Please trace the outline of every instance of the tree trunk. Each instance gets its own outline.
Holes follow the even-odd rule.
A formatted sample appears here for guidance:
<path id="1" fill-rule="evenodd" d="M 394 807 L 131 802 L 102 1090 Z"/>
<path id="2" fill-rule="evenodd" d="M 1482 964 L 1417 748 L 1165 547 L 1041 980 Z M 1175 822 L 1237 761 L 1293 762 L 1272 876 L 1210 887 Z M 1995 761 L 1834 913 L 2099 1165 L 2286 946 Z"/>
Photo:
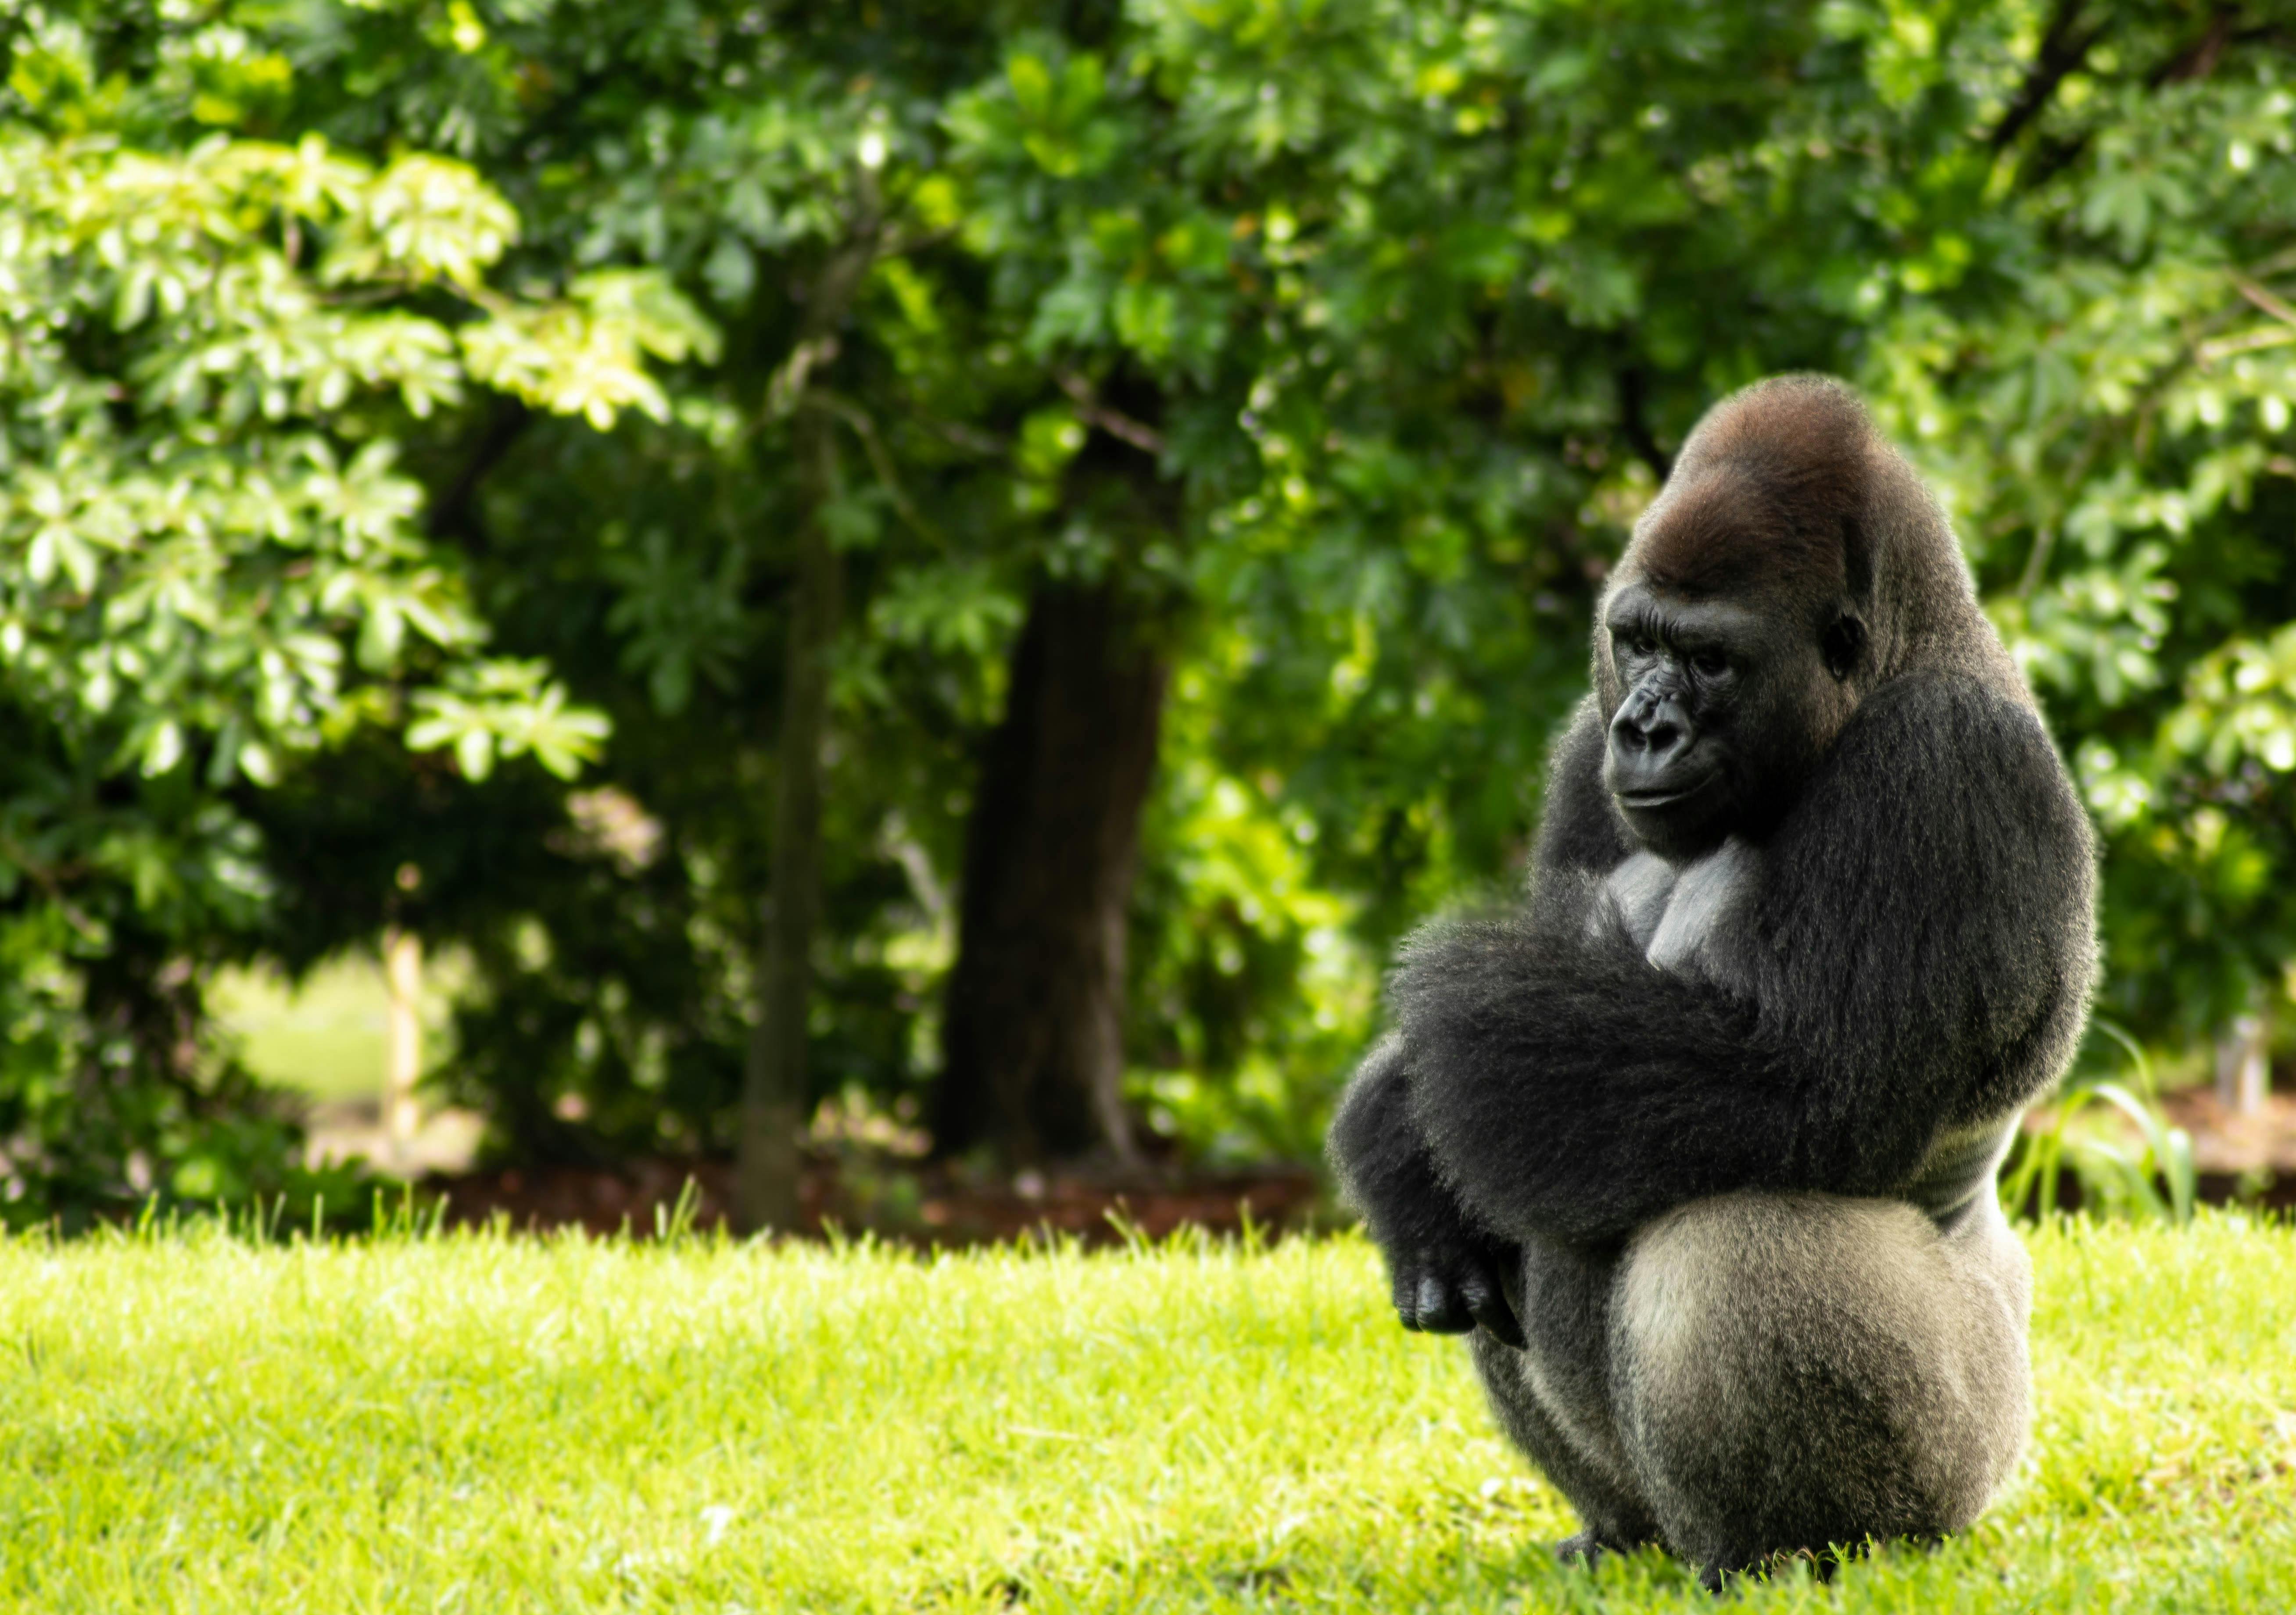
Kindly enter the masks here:
<path id="1" fill-rule="evenodd" d="M 411 1163 L 413 1146 L 422 1123 L 417 1088 L 422 1073 L 421 996 L 422 967 L 421 941 L 415 934 L 395 926 L 385 928 L 383 951 L 387 990 L 385 1075 L 382 1112 L 385 1134 L 393 1165 L 404 1168 Z"/>
<path id="2" fill-rule="evenodd" d="M 1044 585 L 1035 593 L 1013 657 L 1006 712 L 987 746 L 968 833 L 957 959 L 948 985 L 943 1035 L 945 1067 L 936 1096 L 932 1130 L 943 1154 L 988 1146 L 1005 1164 L 1024 1165 L 1102 1150 L 1124 1162 L 1136 1158 L 1121 1094 L 1126 933 L 1141 812 L 1155 765 L 1166 670 L 1143 637 L 1141 616 L 1113 586 Z"/>
<path id="3" fill-rule="evenodd" d="M 820 905 L 820 812 L 823 738 L 827 718 L 829 657 L 835 633 L 840 589 L 840 563 L 820 513 L 838 483 L 832 421 L 821 409 L 805 409 L 792 421 L 792 436 L 805 504 L 791 584 L 776 762 L 769 893 L 758 969 L 758 1013 L 747 1052 L 736 1170 L 734 1218 L 745 1231 L 793 1228 L 799 1219 L 799 1139 L 807 1094 L 812 940 Z"/>
<path id="4" fill-rule="evenodd" d="M 765 387 L 765 414 L 788 419 L 800 506 L 789 597 L 767 896 L 757 969 L 756 1015 L 746 1055 L 733 1198 L 734 1223 L 744 1231 L 795 1228 L 800 1219 L 800 1138 L 808 1096 L 808 1039 L 812 982 L 811 949 L 820 907 L 822 746 L 827 720 L 829 666 L 840 608 L 841 569 L 823 512 L 840 491 L 834 420 L 825 400 L 809 393 L 815 377 L 836 361 L 841 329 L 883 245 L 873 175 L 862 172 L 850 232 L 807 288 L 799 338 Z"/>

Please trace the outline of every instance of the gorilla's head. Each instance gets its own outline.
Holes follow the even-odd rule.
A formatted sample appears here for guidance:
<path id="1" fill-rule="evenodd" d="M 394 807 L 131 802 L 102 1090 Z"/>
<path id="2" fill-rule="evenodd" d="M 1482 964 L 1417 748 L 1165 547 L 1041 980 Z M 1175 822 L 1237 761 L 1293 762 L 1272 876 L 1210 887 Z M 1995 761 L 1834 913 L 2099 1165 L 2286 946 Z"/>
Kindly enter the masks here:
<path id="1" fill-rule="evenodd" d="M 1643 578 L 1611 591 L 1600 624 L 1622 693 L 1611 718 L 1604 777 L 1629 825 L 1645 845 L 1667 857 L 1695 856 L 1733 832 L 1757 836 L 1784 810 L 1856 697 L 1848 685 L 1866 641 L 1863 621 L 1847 600 L 1818 611 L 1761 592 L 1709 593 L 1671 589 Z"/>
<path id="2" fill-rule="evenodd" d="M 1757 385 L 1716 405 L 1692 436 L 1659 497 L 1645 513 L 1601 604 L 1595 628 L 1595 679 L 1610 725 L 1604 779 L 1631 830 L 1647 848 L 1672 860 L 1694 857 L 1734 833 L 1759 840 L 1785 812 L 1859 701 L 1882 681 L 1948 654 L 1988 654 L 1970 580 L 1947 525 L 1910 469 L 1878 435 L 1853 392 L 1824 377 L 1787 377 Z"/>

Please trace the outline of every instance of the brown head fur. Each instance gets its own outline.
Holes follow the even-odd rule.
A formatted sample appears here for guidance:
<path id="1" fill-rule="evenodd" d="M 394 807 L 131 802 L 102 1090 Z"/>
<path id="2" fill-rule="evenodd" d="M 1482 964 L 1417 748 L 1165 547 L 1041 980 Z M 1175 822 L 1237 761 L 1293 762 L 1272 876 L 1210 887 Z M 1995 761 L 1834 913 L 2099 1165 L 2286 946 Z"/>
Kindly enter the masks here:
<path id="1" fill-rule="evenodd" d="M 1861 404 L 1847 387 L 1816 378 L 1793 377 L 1762 384 L 1731 397 L 1708 414 L 1685 446 L 1661 496 L 1641 523 L 1627 560 L 1642 576 L 1659 587 L 1697 594 L 1767 587 L 1857 599 L 1870 583 L 1870 561 L 1857 519 L 1869 487 L 1876 436 Z"/>
<path id="2" fill-rule="evenodd" d="M 1881 436 L 1855 391 L 1832 377 L 1784 375 L 1750 386 L 1714 405 L 1692 433 L 1659 496 L 1644 514 L 1611 584 L 1613 591 L 1636 581 L 1691 596 L 1764 597 L 1784 609 L 1821 616 L 1841 607 L 1858 616 L 1870 636 L 1865 662 L 1845 693 L 1853 699 L 1874 684 L 1920 667 L 1952 666 L 2030 703 L 2030 693 L 1976 603 L 1973 584 L 1946 518 L 1911 466 Z M 1607 707 L 1614 707 L 1619 695 L 1606 634 L 1595 634 L 1595 678 Z"/>

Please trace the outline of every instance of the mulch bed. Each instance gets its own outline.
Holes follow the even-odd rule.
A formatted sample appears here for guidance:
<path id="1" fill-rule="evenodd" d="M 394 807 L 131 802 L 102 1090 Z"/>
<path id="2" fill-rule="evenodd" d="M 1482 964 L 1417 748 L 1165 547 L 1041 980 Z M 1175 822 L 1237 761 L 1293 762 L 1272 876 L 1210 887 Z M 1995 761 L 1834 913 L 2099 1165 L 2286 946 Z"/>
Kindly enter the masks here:
<path id="1" fill-rule="evenodd" d="M 1336 1219 L 1318 1176 L 1301 1167 L 1272 1167 L 1230 1174 L 1117 1178 L 1062 1175 L 983 1183 L 947 1169 L 843 1169 L 832 1160 L 808 1162 L 800 1185 L 801 1232 L 815 1236 L 864 1234 L 921 1247 L 958 1247 L 1030 1238 L 1073 1238 L 1088 1246 L 1108 1246 L 1132 1238 L 1160 1239 L 1190 1225 L 1217 1235 L 1241 1234 L 1246 1227 L 1277 1234 L 1328 1225 Z M 442 1197 L 448 1225 L 482 1225 L 500 1216 L 521 1232 L 570 1228 L 650 1236 L 670 1221 L 692 1183 L 692 1225 L 704 1229 L 726 1222 L 732 1202 L 732 1163 L 720 1160 L 654 1158 L 609 1168 L 527 1167 L 428 1177 L 420 1187 Z"/>
<path id="2" fill-rule="evenodd" d="M 1078 1173 L 993 1180 L 906 1161 L 824 1154 L 808 1162 L 800 1187 L 801 1232 L 813 1236 L 870 1235 L 921 1248 L 968 1246 L 1030 1238 L 1073 1238 L 1088 1246 L 1107 1246 L 1136 1236 L 1159 1240 L 1186 1226 L 1233 1236 L 1250 1227 L 1275 1234 L 1338 1226 L 1348 1221 L 1316 1174 L 1304 1167 L 1279 1166 L 1228 1173 L 1144 1172 L 1128 1178 Z M 694 1188 L 691 1223 L 704 1229 L 726 1222 L 732 1202 L 732 1164 L 727 1161 L 661 1157 L 607 1167 L 544 1166 L 430 1175 L 420 1187 L 443 1198 L 448 1224 L 481 1225 L 499 1217 L 521 1232 L 570 1228 L 650 1236 L 672 1219 L 690 1180 Z M 2213 1204 L 2240 1201 L 2266 1210 L 2296 1210 L 2296 1094 L 2274 1093 L 2258 1115 L 2232 1115 L 2205 1089 L 2163 1095 L 2169 1119 L 2193 1135 L 2200 1198 Z M 2057 1202 L 2068 1211 L 2080 1204 L 2079 1182 L 2067 1172 Z"/>
<path id="3" fill-rule="evenodd" d="M 2296 1093 L 2269 1092 L 2260 1111 L 2242 1115 L 2224 1107 L 2211 1089 L 2194 1089 L 2161 1094 L 2161 1103 L 2171 1124 L 2184 1128 L 2193 1137 L 2195 1167 L 2201 1174 L 2273 1173 L 2296 1193 Z"/>

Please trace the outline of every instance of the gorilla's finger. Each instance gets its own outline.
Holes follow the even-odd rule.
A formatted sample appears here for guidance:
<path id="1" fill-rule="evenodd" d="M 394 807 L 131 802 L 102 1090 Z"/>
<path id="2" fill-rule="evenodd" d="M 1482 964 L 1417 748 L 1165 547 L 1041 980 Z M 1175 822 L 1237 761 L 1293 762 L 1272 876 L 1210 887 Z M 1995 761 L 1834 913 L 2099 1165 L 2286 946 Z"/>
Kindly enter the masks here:
<path id="1" fill-rule="evenodd" d="M 1473 1327 L 1473 1319 L 1453 1285 L 1432 1273 L 1421 1279 L 1417 1307 L 1421 1328 L 1429 1332 L 1443 1334 L 1464 1334 Z"/>
<path id="2" fill-rule="evenodd" d="M 1416 1332 L 1422 1327 L 1419 1319 L 1419 1300 L 1423 1264 L 1407 1265 L 1398 1263 L 1392 1275 L 1392 1301 L 1400 1323 L 1405 1329 Z"/>
<path id="3" fill-rule="evenodd" d="M 1505 1344 L 1518 1350 L 1525 1349 L 1527 1342 L 1518 1320 L 1499 1287 L 1480 1273 L 1464 1281 L 1459 1292 L 1474 1322 Z"/>
<path id="4" fill-rule="evenodd" d="M 1488 1261 L 1472 1254 L 1466 1259 L 1465 1269 L 1457 1288 L 1464 1302 L 1475 1322 L 1502 1342 L 1521 1350 L 1527 1343 L 1519 1322 Z"/>

